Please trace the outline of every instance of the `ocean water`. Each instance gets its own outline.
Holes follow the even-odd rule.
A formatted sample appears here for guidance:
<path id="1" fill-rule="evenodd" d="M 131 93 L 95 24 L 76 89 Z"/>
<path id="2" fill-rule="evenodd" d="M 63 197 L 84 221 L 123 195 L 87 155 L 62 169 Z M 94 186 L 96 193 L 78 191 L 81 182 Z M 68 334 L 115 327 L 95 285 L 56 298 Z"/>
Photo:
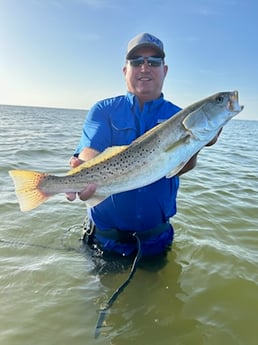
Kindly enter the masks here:
<path id="1" fill-rule="evenodd" d="M 178 201 L 178 213 L 172 220 L 175 230 L 175 241 L 164 266 L 152 265 L 138 268 L 132 282 L 119 297 L 107 315 L 106 322 L 98 339 L 94 339 L 94 332 L 99 310 L 118 286 L 126 279 L 128 271 L 100 275 L 94 271 L 94 263 L 79 241 L 86 206 L 81 201 L 69 202 L 61 195 L 56 196 L 37 209 L 26 213 L 20 212 L 11 179 L 8 174 L 9 169 L 27 169 L 62 174 L 67 171 L 69 159 L 79 139 L 86 111 L 77 110 L 28 107 L 0 106 L 0 205 L 1 215 L 0 238 L 0 345 L 80 345 L 84 344 L 199 345 L 258 345 L 257 326 L 258 294 L 258 121 L 233 120 L 225 127 L 217 144 L 201 151 L 196 169 L 182 177 Z"/>

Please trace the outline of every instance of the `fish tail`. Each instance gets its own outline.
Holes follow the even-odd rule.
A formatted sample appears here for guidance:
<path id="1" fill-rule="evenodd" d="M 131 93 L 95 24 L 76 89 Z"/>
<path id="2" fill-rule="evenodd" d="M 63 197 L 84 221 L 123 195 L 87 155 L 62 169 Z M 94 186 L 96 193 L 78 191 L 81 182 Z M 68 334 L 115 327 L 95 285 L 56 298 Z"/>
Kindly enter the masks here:
<path id="1" fill-rule="evenodd" d="M 31 171 L 19 170 L 12 170 L 8 172 L 12 178 L 14 182 L 16 195 L 19 202 L 20 207 L 21 211 L 28 211 L 33 209 L 37 207 L 46 201 L 51 195 L 44 193 L 40 187 L 41 182 L 48 176 L 48 174 Z"/>

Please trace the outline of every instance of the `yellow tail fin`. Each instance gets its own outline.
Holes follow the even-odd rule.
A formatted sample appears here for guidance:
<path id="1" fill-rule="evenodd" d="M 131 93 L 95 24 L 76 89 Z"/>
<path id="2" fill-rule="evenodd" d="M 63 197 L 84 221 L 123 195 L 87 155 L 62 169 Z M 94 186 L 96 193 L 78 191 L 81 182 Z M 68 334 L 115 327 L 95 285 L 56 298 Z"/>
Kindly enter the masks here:
<path id="1" fill-rule="evenodd" d="M 47 200 L 50 196 L 43 193 L 43 192 L 39 187 L 40 182 L 48 175 L 46 174 L 37 172 L 21 170 L 12 170 L 8 172 L 12 178 L 14 182 L 17 199 L 18 199 L 21 211 L 28 211 L 34 209 Z"/>

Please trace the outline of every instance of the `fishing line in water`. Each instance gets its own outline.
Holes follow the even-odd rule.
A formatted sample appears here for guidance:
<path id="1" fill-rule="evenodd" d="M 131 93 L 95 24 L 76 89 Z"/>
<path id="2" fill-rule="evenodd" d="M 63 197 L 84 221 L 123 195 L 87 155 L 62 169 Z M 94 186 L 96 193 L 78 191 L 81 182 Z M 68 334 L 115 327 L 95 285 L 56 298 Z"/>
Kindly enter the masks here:
<path id="1" fill-rule="evenodd" d="M 69 250 L 76 250 L 77 252 L 81 251 L 81 247 L 74 248 L 73 246 L 75 245 L 76 246 L 79 242 L 81 245 L 82 241 L 82 234 L 85 229 L 87 222 L 87 215 L 84 219 L 82 224 L 76 224 L 70 227 L 66 230 L 65 229 L 64 234 L 61 240 L 61 245 L 62 243 L 63 247 L 68 249 Z M 74 234 L 76 235 L 76 239 L 74 241 Z"/>
<path id="2" fill-rule="evenodd" d="M 31 247 L 35 247 L 44 249 L 59 250 L 64 250 L 64 248 L 58 247 L 54 247 L 46 245 L 34 243 L 31 243 L 20 240 L 17 240 L 3 239 L 4 238 L 0 239 L 0 243 L 8 244 L 9 245 L 13 246 L 26 247 L 24 246 Z"/>
<path id="3" fill-rule="evenodd" d="M 97 339 L 101 332 L 102 327 L 108 311 L 121 293 L 122 293 L 126 286 L 129 284 L 133 277 L 136 271 L 138 261 L 140 260 L 141 256 L 141 243 L 139 238 L 136 233 L 131 234 L 136 238 L 137 242 L 137 253 L 132 264 L 128 278 L 115 290 L 109 299 L 105 306 L 105 307 L 100 310 L 95 330 L 95 339 L 96 337 Z"/>
<path id="4" fill-rule="evenodd" d="M 1 243 L 13 246 L 24 247 L 32 247 L 50 250 L 57 251 L 63 251 L 65 250 L 70 252 L 73 251 L 77 253 L 82 253 L 82 246 L 75 246 L 67 245 L 67 239 L 70 240 L 71 238 L 71 234 L 76 234 L 76 242 L 80 244 L 83 240 L 82 234 L 82 230 L 86 231 L 88 223 L 88 219 L 87 215 L 84 219 L 82 224 L 76 224 L 70 227 L 64 231 L 64 235 L 61 239 L 61 247 L 35 243 L 28 242 L 21 240 L 0 238 L 0 243 Z M 130 270 L 129 274 L 127 278 L 113 293 L 109 299 L 104 307 L 100 310 L 95 330 L 95 339 L 99 336 L 109 309 L 110 309 L 119 296 L 130 282 L 132 279 L 136 271 L 137 265 L 141 257 L 141 242 L 139 238 L 135 232 L 131 235 L 136 239 L 137 243 L 137 252 L 132 264 Z M 80 236 L 78 236 L 78 232 L 80 229 Z"/>
<path id="5" fill-rule="evenodd" d="M 76 239 L 76 244 L 82 243 L 81 242 L 82 238 L 81 237 L 81 232 L 85 227 L 85 225 L 87 221 L 87 217 L 86 216 L 82 224 L 76 224 L 70 227 L 66 230 L 65 230 L 63 235 L 60 241 L 61 243 L 61 247 L 44 244 L 27 242 L 22 240 L 14 239 L 8 239 L 0 238 L 0 243 L 1 243 L 12 246 L 25 247 L 34 247 L 38 248 L 51 250 L 56 251 L 73 251 L 77 253 L 81 253 L 81 246 L 76 246 L 75 243 L 69 244 L 66 243 L 72 238 L 71 234 L 76 234 L 77 238 Z M 79 229 L 80 231 L 80 236 L 78 236 L 77 237 Z"/>

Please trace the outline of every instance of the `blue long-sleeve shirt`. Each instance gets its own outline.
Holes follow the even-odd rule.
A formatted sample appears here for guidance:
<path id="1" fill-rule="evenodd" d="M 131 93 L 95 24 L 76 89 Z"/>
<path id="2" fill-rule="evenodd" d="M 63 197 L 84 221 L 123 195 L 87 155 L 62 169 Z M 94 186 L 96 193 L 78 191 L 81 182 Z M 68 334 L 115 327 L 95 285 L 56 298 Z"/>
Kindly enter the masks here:
<path id="1" fill-rule="evenodd" d="M 124 95 L 100 101 L 93 106 L 88 113 L 84 124 L 80 142 L 74 154 L 77 155 L 87 146 L 100 152 L 111 146 L 128 145 L 135 139 L 158 124 L 164 121 L 182 109 L 172 103 L 164 99 L 163 95 L 158 99 L 145 103 L 141 111 L 136 97 L 131 92 Z M 98 228 L 102 230 L 113 228 L 116 229 L 132 231 L 144 231 L 166 222 L 176 213 L 176 197 L 179 184 L 179 177 L 165 178 L 165 177 L 150 185 L 130 191 L 112 195 L 96 206 L 90 209 L 90 216 Z"/>

